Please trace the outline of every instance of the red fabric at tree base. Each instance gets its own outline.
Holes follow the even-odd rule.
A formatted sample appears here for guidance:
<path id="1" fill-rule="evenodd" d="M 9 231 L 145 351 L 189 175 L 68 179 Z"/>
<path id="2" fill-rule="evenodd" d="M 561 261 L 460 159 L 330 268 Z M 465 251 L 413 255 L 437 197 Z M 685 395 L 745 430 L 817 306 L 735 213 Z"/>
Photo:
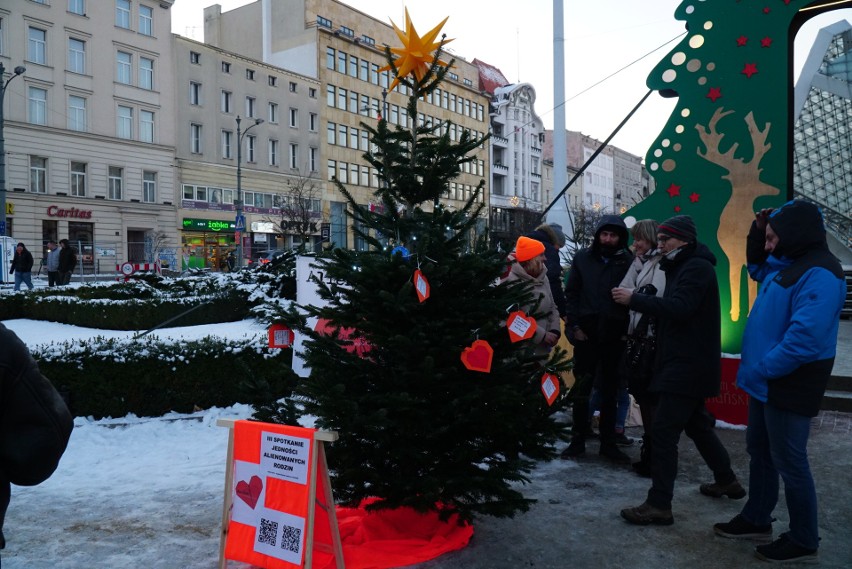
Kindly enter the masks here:
<path id="1" fill-rule="evenodd" d="M 337 507 L 337 513 L 346 569 L 386 569 L 405 566 L 430 560 L 451 551 L 457 550 L 466 546 L 473 534 L 473 526 L 469 524 L 459 525 L 455 516 L 446 522 L 440 521 L 436 512 L 421 514 L 409 508 L 368 512 L 363 507 L 371 501 L 366 501 L 359 508 Z M 333 569 L 335 565 L 333 559 L 322 556 L 323 561 L 329 560 L 322 564 L 318 555 L 316 566 L 320 569 Z"/>

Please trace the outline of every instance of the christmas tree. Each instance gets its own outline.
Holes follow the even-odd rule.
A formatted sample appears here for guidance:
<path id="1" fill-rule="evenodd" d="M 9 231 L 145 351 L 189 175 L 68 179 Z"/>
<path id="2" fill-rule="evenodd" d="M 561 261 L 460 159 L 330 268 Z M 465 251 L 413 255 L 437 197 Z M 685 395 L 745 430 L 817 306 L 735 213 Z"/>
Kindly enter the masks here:
<path id="1" fill-rule="evenodd" d="M 531 501 L 519 491 L 537 461 L 555 458 L 555 443 L 565 432 L 556 410 L 562 403 L 549 406 L 542 392 L 542 375 L 568 368 L 566 353 L 557 350 L 549 359 L 536 356 L 530 341 L 511 342 L 505 323 L 509 312 L 533 301 L 527 284 L 499 282 L 507 267 L 506 253 L 490 249 L 476 229 L 481 220 L 483 180 L 461 209 L 452 209 L 445 204 L 449 184 L 483 141 L 471 139 L 469 131 L 453 142 L 440 124 L 393 127 L 382 117 L 376 126 L 361 124 L 371 132 L 374 149 L 364 158 L 379 171 L 380 187 L 375 193 L 378 209 L 360 206 L 342 183 L 335 183 L 347 200 L 355 231 L 371 246 L 365 253 L 335 248 L 315 261 L 325 277 L 318 287 L 326 306 L 302 308 L 323 323 L 319 331 L 306 329 L 305 361 L 312 373 L 297 389 L 306 413 L 316 417 L 316 427 L 339 432 L 340 438 L 327 450 L 336 500 L 353 505 L 371 497 L 379 498 L 369 508 L 412 507 L 419 511 L 437 511 L 445 518 L 457 513 L 466 522 L 478 514 L 509 516 L 528 509 Z M 406 32 L 395 28 L 405 47 L 388 51 L 388 61 L 395 80 L 409 86 L 408 117 L 418 118 L 417 102 L 441 83 L 452 64 L 438 59 L 445 39 L 435 41 L 443 22 L 421 38 L 406 15 Z M 460 356 L 477 340 L 488 342 L 494 353 L 489 372 L 468 370 Z"/>

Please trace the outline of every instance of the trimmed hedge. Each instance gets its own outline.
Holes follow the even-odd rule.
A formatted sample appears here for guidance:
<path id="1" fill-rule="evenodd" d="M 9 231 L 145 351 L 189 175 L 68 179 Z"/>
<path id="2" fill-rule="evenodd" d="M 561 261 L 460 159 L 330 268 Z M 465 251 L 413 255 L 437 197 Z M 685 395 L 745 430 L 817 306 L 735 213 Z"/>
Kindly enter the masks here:
<path id="1" fill-rule="evenodd" d="M 137 340 L 96 339 L 38 346 L 33 354 L 43 374 L 48 377 L 66 398 L 74 416 L 119 417 L 132 413 L 141 416 L 159 416 L 170 411 L 186 413 L 198 408 L 232 405 L 236 402 L 253 404 L 275 398 L 289 397 L 297 379 L 291 370 L 292 350 L 269 349 L 257 340 L 224 340 L 208 337 L 201 340 L 180 343 L 164 342 L 153 336 Z"/>

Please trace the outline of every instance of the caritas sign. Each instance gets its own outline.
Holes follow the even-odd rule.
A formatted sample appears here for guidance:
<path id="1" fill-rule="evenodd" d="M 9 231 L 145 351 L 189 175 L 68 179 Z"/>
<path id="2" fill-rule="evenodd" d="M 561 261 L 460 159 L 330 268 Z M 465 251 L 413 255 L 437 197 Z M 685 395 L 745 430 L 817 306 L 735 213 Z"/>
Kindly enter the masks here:
<path id="1" fill-rule="evenodd" d="M 55 205 L 52 205 L 47 208 L 47 215 L 50 217 L 69 218 L 88 219 L 92 218 L 92 210 L 83 210 L 75 208 L 61 208 Z"/>

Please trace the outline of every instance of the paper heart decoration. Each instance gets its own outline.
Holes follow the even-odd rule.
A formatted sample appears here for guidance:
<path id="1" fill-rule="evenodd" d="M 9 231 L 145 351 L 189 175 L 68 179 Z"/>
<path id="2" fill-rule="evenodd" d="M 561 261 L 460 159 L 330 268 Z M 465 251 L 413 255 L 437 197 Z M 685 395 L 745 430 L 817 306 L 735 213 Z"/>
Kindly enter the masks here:
<path id="1" fill-rule="evenodd" d="M 514 343 L 532 337 L 537 328 L 537 323 L 533 318 L 529 317 L 522 311 L 515 311 L 510 314 L 507 320 L 506 326 L 512 343 Z"/>
<path id="2" fill-rule="evenodd" d="M 554 374 L 546 373 L 541 377 L 541 389 L 547 401 L 549 406 L 551 406 L 559 394 L 560 387 L 559 386 L 559 379 Z"/>
<path id="3" fill-rule="evenodd" d="M 471 346 L 464 349 L 461 355 L 462 362 L 466 368 L 472 371 L 478 371 L 486 373 L 490 372 L 493 356 L 493 349 L 487 341 L 483 340 L 475 340 Z"/>
<path id="4" fill-rule="evenodd" d="M 417 269 L 414 274 L 414 280 L 415 288 L 418 298 L 421 303 L 430 297 L 430 286 L 428 281 L 419 269 Z"/>
<path id="5" fill-rule="evenodd" d="M 248 483 L 244 481 L 239 481 L 236 486 L 236 495 L 240 498 L 253 509 L 255 508 L 263 489 L 263 483 L 260 477 L 253 475 Z"/>

